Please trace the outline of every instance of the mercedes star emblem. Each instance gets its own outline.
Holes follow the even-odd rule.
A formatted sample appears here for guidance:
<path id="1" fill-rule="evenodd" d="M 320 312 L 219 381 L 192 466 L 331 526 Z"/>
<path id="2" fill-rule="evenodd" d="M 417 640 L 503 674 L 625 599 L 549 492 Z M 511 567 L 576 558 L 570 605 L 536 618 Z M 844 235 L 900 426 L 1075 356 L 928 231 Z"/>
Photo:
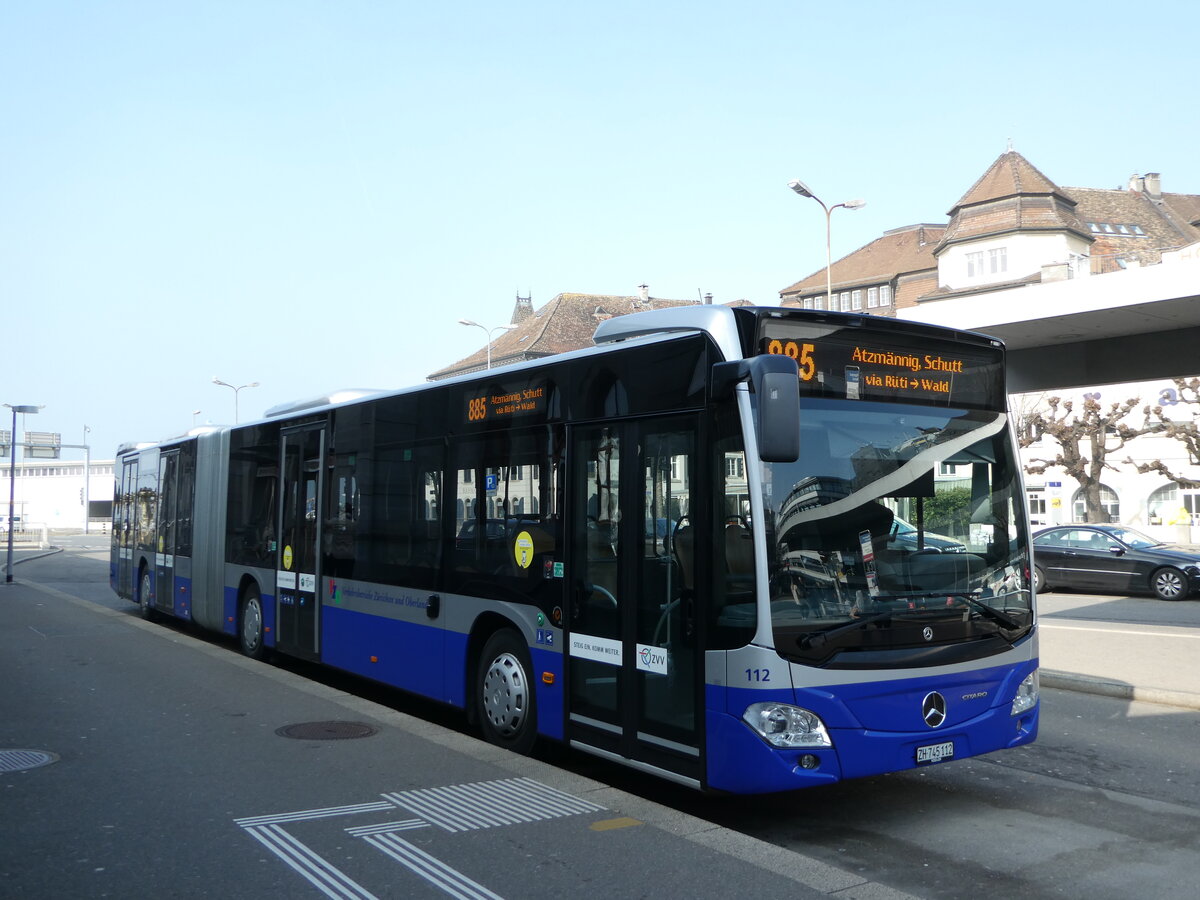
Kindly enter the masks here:
<path id="1" fill-rule="evenodd" d="M 931 728 L 939 727 L 946 720 L 946 703 L 944 698 L 939 692 L 932 692 L 925 696 L 922 702 L 922 715 L 925 722 Z"/>

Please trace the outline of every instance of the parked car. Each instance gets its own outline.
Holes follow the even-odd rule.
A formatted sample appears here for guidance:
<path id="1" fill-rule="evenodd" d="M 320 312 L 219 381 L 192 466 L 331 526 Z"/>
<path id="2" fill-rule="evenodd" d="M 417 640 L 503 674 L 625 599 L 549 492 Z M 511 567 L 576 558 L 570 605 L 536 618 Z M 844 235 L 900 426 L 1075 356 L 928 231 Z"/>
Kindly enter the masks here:
<path id="1" fill-rule="evenodd" d="M 1082 589 L 1102 593 L 1152 593 L 1162 600 L 1181 600 L 1200 589 L 1200 551 L 1165 544 L 1123 525 L 1066 525 L 1039 530 L 1033 537 L 1034 561 L 1033 577 L 1036 590 L 1043 591 L 1057 587 Z"/>
<path id="2" fill-rule="evenodd" d="M 915 552 L 920 547 L 927 551 L 935 551 L 943 553 L 963 553 L 967 550 L 965 544 L 953 538 L 925 530 L 921 542 L 918 542 L 918 528 L 898 516 L 894 518 L 887 545 L 889 549 L 904 552 Z"/>

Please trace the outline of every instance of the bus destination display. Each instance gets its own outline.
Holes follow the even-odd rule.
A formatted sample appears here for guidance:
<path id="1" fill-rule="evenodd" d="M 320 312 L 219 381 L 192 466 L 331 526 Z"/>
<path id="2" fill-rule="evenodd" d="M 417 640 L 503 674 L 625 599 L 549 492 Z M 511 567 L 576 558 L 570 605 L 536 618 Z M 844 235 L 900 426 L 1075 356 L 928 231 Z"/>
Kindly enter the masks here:
<path id="1" fill-rule="evenodd" d="M 474 424 L 544 413 L 546 407 L 547 389 L 544 381 L 520 387 L 511 387 L 493 388 L 467 397 L 465 414 L 467 422 Z"/>
<path id="2" fill-rule="evenodd" d="M 767 328 L 761 341 L 761 352 L 789 356 L 797 361 L 802 393 L 825 396 L 996 409 L 1005 408 L 1000 350 L 943 341 L 922 341 L 910 339 L 902 345 L 891 335 L 844 329 L 822 333 L 817 328 L 780 327 L 776 336 Z"/>

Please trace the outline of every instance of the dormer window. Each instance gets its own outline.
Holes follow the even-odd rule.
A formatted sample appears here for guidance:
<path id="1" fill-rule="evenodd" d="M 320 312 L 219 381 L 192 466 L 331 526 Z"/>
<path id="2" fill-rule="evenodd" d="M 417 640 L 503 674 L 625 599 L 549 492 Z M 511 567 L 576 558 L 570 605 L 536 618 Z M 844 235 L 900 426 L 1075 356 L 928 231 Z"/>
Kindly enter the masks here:
<path id="1" fill-rule="evenodd" d="M 1129 236 L 1136 236 L 1145 237 L 1146 233 L 1141 226 L 1133 223 L 1100 223 L 1088 222 L 1089 231 L 1096 234 L 1107 234 Z"/>

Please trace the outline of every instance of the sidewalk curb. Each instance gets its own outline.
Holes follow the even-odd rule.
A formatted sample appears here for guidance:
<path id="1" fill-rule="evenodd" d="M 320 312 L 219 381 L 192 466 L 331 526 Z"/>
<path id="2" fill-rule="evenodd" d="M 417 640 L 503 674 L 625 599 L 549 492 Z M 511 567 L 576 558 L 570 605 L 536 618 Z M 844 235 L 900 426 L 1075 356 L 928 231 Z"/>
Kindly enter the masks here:
<path id="1" fill-rule="evenodd" d="M 12 569 L 25 562 L 44 558 L 64 551 L 62 547 L 50 547 L 43 552 L 30 556 L 24 556 L 20 558 L 14 558 L 12 562 Z M 6 564 L 0 567 L 0 571 L 4 571 L 7 573 L 9 567 Z"/>
<path id="2" fill-rule="evenodd" d="M 1122 682 L 1109 681 L 1096 677 L 1043 669 L 1040 673 L 1040 684 L 1044 687 L 1088 693 L 1120 699 L 1140 701 L 1200 710 L 1200 694 L 1162 689 L 1141 687 Z"/>

